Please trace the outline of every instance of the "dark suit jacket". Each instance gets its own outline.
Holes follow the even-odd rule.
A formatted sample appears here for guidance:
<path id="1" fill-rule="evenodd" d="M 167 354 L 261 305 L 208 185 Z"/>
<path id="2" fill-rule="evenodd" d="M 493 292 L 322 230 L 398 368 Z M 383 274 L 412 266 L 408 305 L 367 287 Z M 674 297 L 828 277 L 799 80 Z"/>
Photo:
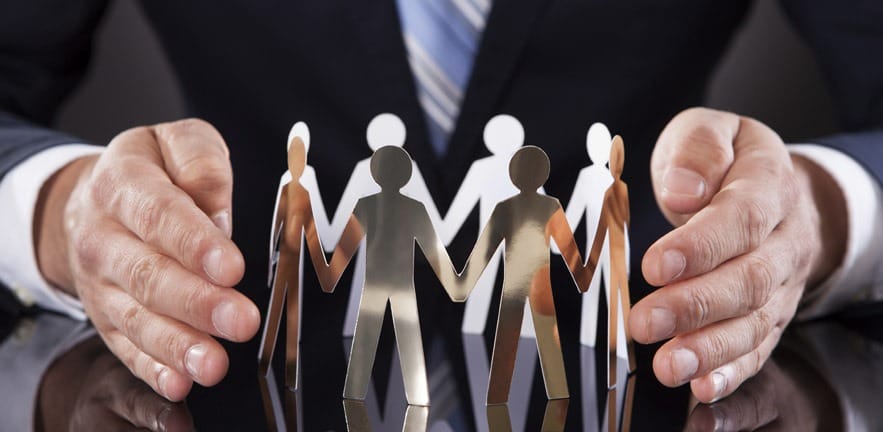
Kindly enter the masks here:
<path id="1" fill-rule="evenodd" d="M 633 225 L 631 231 L 633 268 L 638 269 L 645 248 L 669 228 L 656 207 L 649 180 L 650 151 L 662 127 L 676 112 L 701 103 L 706 82 L 749 6 L 749 1 L 657 0 L 495 0 L 447 155 L 440 161 L 432 155 L 393 0 L 252 1 L 244 2 L 196 0 L 182 2 L 153 0 L 141 2 L 178 76 L 190 113 L 214 124 L 229 143 L 236 182 L 234 193 L 235 240 L 246 254 L 247 274 L 240 288 L 260 305 L 267 304 L 266 250 L 276 184 L 285 167 L 285 137 L 293 121 L 304 120 L 311 126 L 313 141 L 308 161 L 316 168 L 324 200 L 333 208 L 356 161 L 371 155 L 364 138 L 367 121 L 380 112 L 397 112 L 408 127 L 407 150 L 418 163 L 440 209 L 445 211 L 471 162 L 487 153 L 480 139 L 484 123 L 496 113 L 509 113 L 523 120 L 527 143 L 540 146 L 550 154 L 553 170 L 545 190 L 566 201 L 580 169 L 589 163 L 583 142 L 589 123 L 600 120 L 626 139 L 625 180 L 630 184 Z M 84 74 L 95 26 L 107 4 L 104 0 L 5 3 L 0 10 L 0 176 L 28 156 L 46 147 L 77 141 L 49 129 L 56 106 Z M 877 1 L 783 0 L 788 15 L 815 50 L 839 108 L 844 135 L 815 140 L 851 153 L 879 179 L 883 176 L 883 70 L 883 6 Z M 346 295 L 325 296 L 307 283 L 304 300 L 315 306 L 305 310 L 304 337 L 339 329 Z M 421 300 L 437 306 L 423 309 L 424 321 L 457 324 L 459 307 L 449 305 L 426 268 L 417 275 Z M 560 261 L 553 271 L 562 332 L 578 328 L 577 296 Z M 451 250 L 456 262 L 462 263 L 472 244 L 474 229 L 465 228 Z M 631 276 L 634 301 L 650 291 L 637 269 Z M 253 361 L 255 347 L 250 344 L 233 354 L 233 363 Z M 649 351 L 643 350 L 641 361 L 649 367 Z M 574 345 L 576 339 L 565 335 L 565 347 Z M 438 313 L 440 321 L 426 317 Z"/>

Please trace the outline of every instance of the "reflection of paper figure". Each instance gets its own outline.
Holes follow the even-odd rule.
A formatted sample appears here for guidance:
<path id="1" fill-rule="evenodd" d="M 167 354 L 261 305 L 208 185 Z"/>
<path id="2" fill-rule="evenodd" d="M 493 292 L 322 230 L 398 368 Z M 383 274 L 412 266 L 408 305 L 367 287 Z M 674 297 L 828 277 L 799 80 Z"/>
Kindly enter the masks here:
<path id="1" fill-rule="evenodd" d="M 517 119 L 508 115 L 497 115 L 490 120 L 485 127 L 483 136 L 486 147 L 493 155 L 475 161 L 467 172 L 455 197 L 445 216 L 443 234 L 446 245 L 451 243 L 477 204 L 479 208 L 479 230 L 487 223 L 493 209 L 499 202 L 516 194 L 518 191 L 508 179 L 508 165 L 512 155 L 524 144 L 524 129 Z M 499 251 L 491 259 L 485 272 L 478 281 L 465 306 L 462 329 L 465 334 L 480 334 L 484 332 L 498 271 L 500 256 Z M 521 335 L 533 337 L 534 333 L 531 320 L 525 320 Z"/>
<path id="2" fill-rule="evenodd" d="M 612 387 L 616 381 L 616 373 L 618 338 L 618 311 L 622 310 L 622 321 L 627 323 L 631 304 L 628 288 L 628 275 L 626 249 L 626 230 L 630 222 L 630 215 L 627 185 L 621 179 L 624 160 L 624 146 L 621 138 L 617 136 L 612 141 L 609 162 L 613 183 L 605 193 L 601 213 L 589 256 L 589 260 L 595 260 L 600 255 L 605 236 L 607 236 L 609 244 L 610 276 L 608 314 L 608 385 Z M 627 346 L 627 357 L 629 364 L 629 371 L 635 371 L 635 360 L 632 341 L 629 335 L 628 328 L 624 326 L 622 335 Z"/>
<path id="3" fill-rule="evenodd" d="M 490 367 L 488 359 L 484 335 L 463 334 L 463 343 L 470 394 L 475 421 L 475 428 L 477 432 L 488 432 L 489 419 L 484 417 Z M 533 382 L 537 357 L 536 350 L 530 345 L 518 344 L 513 376 L 513 387 L 523 390 L 513 394 L 507 404 L 512 408 L 515 418 L 510 420 L 514 426 L 514 430 L 526 430 L 527 418 L 530 405 L 531 389 Z"/>
<path id="4" fill-rule="evenodd" d="M 560 432 L 564 431 L 569 401 L 568 399 L 561 399 L 547 401 L 544 413 L 543 420 L 540 430 L 544 432 Z M 510 421 L 508 404 L 501 404 L 487 406 L 486 411 L 488 428 L 490 432 L 511 432 L 514 430 L 526 430 L 517 428 L 513 429 Z"/>
<path id="5" fill-rule="evenodd" d="M 412 162 L 406 151 L 393 145 L 377 149 L 372 157 L 370 167 L 372 176 L 381 188 L 381 192 L 358 200 L 349 222 L 343 232 L 342 238 L 347 245 L 365 239 L 366 271 L 344 388 L 344 398 L 364 400 L 367 392 L 387 304 L 390 305 L 407 400 L 410 405 L 429 405 L 428 385 L 414 281 L 414 265 L 415 241 L 453 300 L 458 288 L 453 283 L 457 278 L 446 251 L 423 204 L 398 192 L 410 179 L 412 172 Z M 322 285 L 326 291 L 333 290 L 333 285 Z M 332 259 L 338 259 L 339 245 Z"/>
<path id="6" fill-rule="evenodd" d="M 628 375 L 627 366 L 617 368 L 616 386 L 610 387 L 606 385 L 599 389 L 596 376 L 596 352 L 594 347 L 582 346 L 580 354 L 581 360 L 581 377 L 583 430 L 605 430 L 609 432 L 628 431 L 630 427 L 634 394 L 634 383 L 635 375 Z M 606 397 L 599 413 L 598 397 L 600 389 Z M 610 418 L 614 418 L 616 420 L 610 423 Z M 624 363 L 626 360 L 618 359 Z"/>
<path id="7" fill-rule="evenodd" d="M 488 404 L 503 404 L 508 400 L 525 303 L 529 305 L 536 332 L 536 339 L 547 395 L 551 400 L 569 397 L 565 375 L 550 277 L 550 237 L 558 245 L 580 291 L 585 292 L 591 279 L 597 258 L 584 265 L 559 200 L 536 193 L 549 176 L 549 159 L 538 147 L 528 146 L 521 149 L 512 157 L 509 168 L 510 178 L 519 191 L 514 197 L 504 200 L 495 207 L 466 264 L 463 280 L 458 282 L 465 294 L 482 272 L 500 245 L 504 244 L 504 272 L 502 293 L 492 356 L 487 399 Z"/>
<path id="8" fill-rule="evenodd" d="M 280 189 L 275 211 L 271 238 L 278 244 L 278 254 L 272 286 L 271 297 L 259 353 L 259 372 L 264 376 L 268 375 L 280 325 L 283 303 L 285 301 L 287 315 L 286 321 L 285 380 L 287 387 L 297 388 L 297 364 L 300 308 L 301 256 L 302 246 L 305 240 L 313 262 L 317 275 L 324 286 L 336 282 L 347 262 L 339 263 L 332 261 L 332 268 L 328 267 L 315 225 L 310 196 L 299 180 L 305 170 L 306 147 L 300 136 L 294 136 L 289 144 L 288 159 L 289 172 L 292 180 Z M 341 241 L 343 251 L 347 253 L 356 246 L 349 243 Z M 338 260 L 348 254 L 339 254 Z"/>
<path id="9" fill-rule="evenodd" d="M 357 163 L 340 199 L 327 235 L 320 230 L 326 251 L 332 250 L 355 206 L 358 199 L 379 192 L 380 188 L 371 178 L 368 158 Z M 383 146 L 403 147 L 406 137 L 406 129 L 401 120 L 393 114 L 386 113 L 376 116 L 369 124 L 366 134 L 368 144 L 373 152 Z M 348 337 L 353 335 L 358 307 L 364 281 L 365 267 L 364 244 L 360 249 L 356 259 L 349 300 L 344 322 L 343 335 Z M 441 227 L 441 217 L 431 196 L 421 173 L 416 164 L 412 162 L 412 177 L 402 189 L 401 193 L 424 204 L 434 227 Z"/>
<path id="10" fill-rule="evenodd" d="M 370 432 L 373 430 L 394 430 L 389 428 L 379 429 L 372 428 L 365 401 L 348 400 L 344 400 L 343 403 L 348 432 Z M 404 418 L 401 430 L 405 432 L 427 431 L 429 413 L 429 408 L 425 406 L 409 406 L 405 409 Z"/>
<path id="11" fill-rule="evenodd" d="M 593 240 L 600 216 L 605 193 L 608 188 L 614 181 L 607 166 L 612 138 L 606 126 L 601 123 L 594 123 L 588 130 L 586 141 L 587 152 L 592 164 L 581 170 L 566 208 L 567 219 L 572 229 L 576 230 L 581 220 L 585 216 L 586 245 Z M 600 272 L 596 271 L 587 293 L 582 300 L 582 311 L 580 340 L 583 345 L 595 347 L 597 330 L 601 273 L 603 273 L 605 294 L 609 305 L 610 269 L 608 247 L 606 236 L 601 253 L 599 263 Z M 625 321 L 619 318 L 620 333 L 624 332 Z M 624 353 L 626 348 L 624 343 L 620 343 L 620 350 Z"/>

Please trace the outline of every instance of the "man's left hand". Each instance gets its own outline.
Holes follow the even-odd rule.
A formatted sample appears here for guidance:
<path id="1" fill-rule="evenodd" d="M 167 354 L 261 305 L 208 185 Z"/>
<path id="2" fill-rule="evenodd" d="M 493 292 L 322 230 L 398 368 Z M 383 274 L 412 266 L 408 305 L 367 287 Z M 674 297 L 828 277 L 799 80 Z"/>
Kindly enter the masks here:
<path id="1" fill-rule="evenodd" d="M 700 108 L 687 110 L 675 117 L 661 134 L 652 156 L 651 171 L 656 199 L 666 217 L 676 228 L 648 248 L 642 263 L 643 275 L 650 284 L 661 287 L 634 305 L 628 325 L 635 340 L 646 344 L 672 338 L 657 351 L 652 367 L 659 381 L 670 387 L 690 382 L 694 396 L 705 403 L 730 394 L 744 381 L 758 372 L 770 355 L 786 325 L 791 321 L 806 290 L 826 278 L 842 259 L 846 234 L 846 209 L 843 195 L 830 175 L 808 160 L 791 156 L 779 136 L 761 122 L 729 113 Z"/>

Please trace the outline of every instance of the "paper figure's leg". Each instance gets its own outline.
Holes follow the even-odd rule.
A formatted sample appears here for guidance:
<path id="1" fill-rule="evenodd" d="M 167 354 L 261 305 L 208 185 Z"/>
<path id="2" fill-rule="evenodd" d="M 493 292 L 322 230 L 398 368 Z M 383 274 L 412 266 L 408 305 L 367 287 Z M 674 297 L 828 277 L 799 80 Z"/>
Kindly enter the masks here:
<path id="1" fill-rule="evenodd" d="M 488 405 L 507 403 L 512 379 L 524 310 L 525 298 L 520 296 L 507 296 L 504 286 L 503 300 L 501 300 L 491 361 L 487 400 Z"/>
<path id="2" fill-rule="evenodd" d="M 588 292 L 582 294 L 581 317 L 580 340 L 581 344 L 590 347 L 595 347 L 597 339 L 597 328 L 599 320 L 599 295 L 603 289 L 607 298 L 609 298 L 610 277 L 608 244 L 605 237 L 605 241 L 600 256 L 599 264 L 590 284 Z M 593 238 L 589 238 L 587 244 L 591 242 Z M 602 287 L 601 280 L 602 276 L 604 283 Z"/>
<path id="3" fill-rule="evenodd" d="M 343 406 L 348 432 L 371 432 L 371 427 L 366 405 L 363 401 L 347 400 L 343 400 Z"/>
<path id="4" fill-rule="evenodd" d="M 285 376 L 285 386 L 291 389 L 297 389 L 299 344 L 300 304 L 299 280 L 300 276 L 297 265 L 293 265 L 291 271 L 286 275 L 288 278 L 288 284 L 286 298 L 286 353 Z M 301 260 L 301 254 L 298 254 L 297 260 Z"/>
<path id="5" fill-rule="evenodd" d="M 557 324 L 556 314 L 543 314 L 538 312 L 532 303 L 531 311 L 536 331 L 536 341 L 548 399 L 561 399 L 569 397 L 564 365 Z"/>
<path id="6" fill-rule="evenodd" d="M 612 283 L 609 291 L 608 316 L 608 354 L 607 358 L 608 382 L 608 389 L 614 388 L 616 384 L 617 354 L 617 347 L 618 345 L 617 338 L 619 331 L 617 319 L 618 320 L 619 301 L 620 295 L 618 291 L 619 286 L 615 277 L 612 277 Z"/>
<path id="7" fill-rule="evenodd" d="M 617 283 L 618 290 L 620 294 L 620 298 L 621 322 L 627 323 L 629 318 L 630 308 L 631 303 L 630 298 L 628 279 L 623 267 L 621 269 Z M 636 371 L 636 362 L 634 350 L 634 344 L 629 332 L 628 325 L 623 325 L 621 329 L 623 337 L 625 341 L 628 364 L 628 369 L 629 373 Z"/>
<path id="8" fill-rule="evenodd" d="M 363 291 L 352 344 L 345 383 L 343 397 L 347 399 L 364 400 L 370 380 L 380 335 L 388 297 L 384 291 L 367 287 Z"/>
<path id="9" fill-rule="evenodd" d="M 409 405 L 429 406 L 429 393 L 423 345 L 419 322 L 417 301 L 414 291 L 410 291 L 396 293 L 390 299 L 391 309 L 396 338 L 396 344 L 401 362 L 401 366 L 406 396 Z"/>
<path id="10" fill-rule="evenodd" d="M 288 279 L 286 271 L 290 271 L 290 256 L 285 253 L 280 253 L 271 291 L 271 296 L 261 341 L 261 345 L 259 351 L 259 371 L 261 375 L 266 376 L 269 372 L 281 322 L 282 309 L 284 300 L 286 295 L 286 287 Z"/>
<path id="11" fill-rule="evenodd" d="M 498 269 L 501 259 L 501 251 L 497 250 L 490 260 L 484 272 L 478 279 L 474 288 L 470 294 L 465 306 L 462 327 L 462 332 L 469 334 L 483 334 L 485 329 L 492 297 L 497 278 Z"/>
<path id="12" fill-rule="evenodd" d="M 365 244 L 365 239 L 363 239 L 356 253 L 354 268 L 349 299 L 346 312 L 343 330 L 343 337 L 352 337 L 354 333 L 356 318 L 359 308 L 359 303 L 365 281 L 366 263 Z"/>

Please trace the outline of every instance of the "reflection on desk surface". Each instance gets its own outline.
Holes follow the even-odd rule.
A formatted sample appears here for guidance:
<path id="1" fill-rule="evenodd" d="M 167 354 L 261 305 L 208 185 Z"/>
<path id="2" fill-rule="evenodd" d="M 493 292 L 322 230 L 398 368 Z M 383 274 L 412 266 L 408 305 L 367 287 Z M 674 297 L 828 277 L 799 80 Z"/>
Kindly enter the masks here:
<path id="1" fill-rule="evenodd" d="M 258 380 L 253 345 L 239 351 L 231 344 L 231 369 L 227 378 L 213 389 L 195 388 L 185 403 L 169 403 L 137 379 L 109 352 L 89 328 L 56 315 L 42 314 L 20 320 L 0 333 L 7 335 L 0 345 L 0 389 L 5 404 L 0 405 L 0 430 L 174 430 L 401 431 L 546 431 L 613 430 L 617 427 L 634 430 L 753 430 L 771 426 L 777 430 L 883 430 L 883 420 L 879 414 L 883 392 L 883 328 L 848 328 L 838 321 L 821 321 L 792 327 L 762 371 L 731 396 L 708 406 L 690 401 L 686 389 L 664 389 L 651 374 L 648 349 L 631 381 L 625 375 L 617 391 L 607 392 L 605 376 L 594 367 L 600 357 L 594 349 L 565 345 L 565 365 L 571 392 L 571 399 L 547 402 L 535 357 L 529 356 L 532 340 L 522 340 L 513 385 L 513 397 L 509 404 L 486 407 L 482 402 L 486 388 L 487 343 L 481 336 L 437 335 L 426 346 L 432 407 L 407 407 L 392 341 L 383 339 L 366 401 L 344 401 L 341 396 L 346 354 L 345 341 L 319 343 L 311 339 L 303 343 L 302 389 L 294 393 L 279 387 L 280 377 Z M 609 430 L 611 415 L 617 419 Z"/>

